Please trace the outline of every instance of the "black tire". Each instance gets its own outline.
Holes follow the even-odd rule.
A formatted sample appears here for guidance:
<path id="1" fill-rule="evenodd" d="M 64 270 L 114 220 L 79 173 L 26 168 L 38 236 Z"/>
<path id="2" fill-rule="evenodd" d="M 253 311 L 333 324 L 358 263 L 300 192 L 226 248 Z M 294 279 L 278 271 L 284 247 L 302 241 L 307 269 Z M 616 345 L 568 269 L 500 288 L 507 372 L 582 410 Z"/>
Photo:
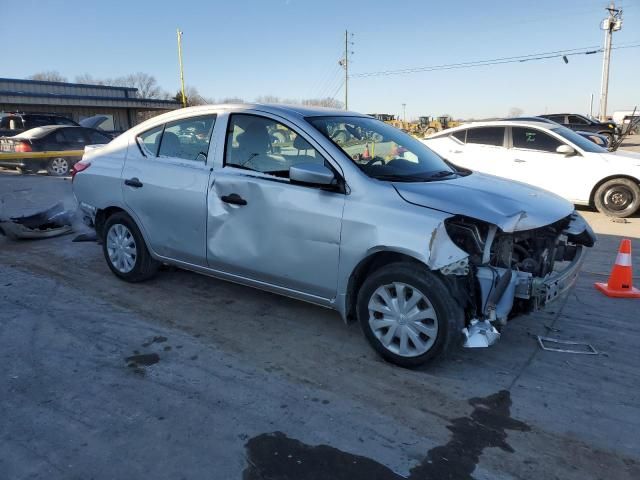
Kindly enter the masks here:
<path id="1" fill-rule="evenodd" d="M 608 216 L 620 218 L 625 218 L 630 216 L 637 212 L 640 207 L 640 186 L 635 182 L 629 179 L 623 178 L 616 178 L 603 183 L 596 191 L 594 195 L 594 203 L 597 210 Z"/>
<path id="2" fill-rule="evenodd" d="M 103 251 L 107 264 L 113 273 L 121 279 L 132 283 L 145 281 L 153 277 L 156 273 L 160 265 L 160 263 L 151 257 L 141 233 L 137 226 L 130 216 L 123 212 L 118 212 L 108 217 L 103 227 L 102 245 Z M 119 228 L 118 225 L 124 226 L 130 233 L 135 243 L 135 256 L 133 267 L 128 271 L 123 271 L 114 264 L 110 256 L 108 243 L 107 239 L 112 228 Z"/>
<path id="3" fill-rule="evenodd" d="M 69 158 L 63 157 L 57 157 L 49 160 L 46 167 L 47 173 L 51 176 L 66 176 L 70 174 L 72 166 L 72 163 Z"/>
<path id="4" fill-rule="evenodd" d="M 37 174 L 39 170 L 38 168 L 28 167 L 16 167 L 16 169 L 19 173 L 24 174 Z"/>
<path id="5" fill-rule="evenodd" d="M 407 262 L 400 262 L 386 265 L 377 270 L 367 278 L 358 292 L 357 305 L 357 316 L 364 334 L 371 345 L 384 359 L 399 366 L 407 368 L 417 367 L 438 357 L 442 357 L 456 346 L 461 344 L 462 336 L 461 330 L 464 326 L 464 312 L 460 305 L 455 301 L 445 283 L 439 276 L 420 265 Z M 437 334 L 429 349 L 424 353 L 413 356 L 400 355 L 386 348 L 374 332 L 369 320 L 369 302 L 376 291 L 381 288 L 394 282 L 401 282 L 419 291 L 428 299 L 437 316 Z"/>
<path id="6" fill-rule="evenodd" d="M 602 135 L 606 137 L 608 141 L 608 146 L 610 147 L 613 143 L 615 139 L 614 135 L 608 132 L 601 132 L 600 135 Z"/>

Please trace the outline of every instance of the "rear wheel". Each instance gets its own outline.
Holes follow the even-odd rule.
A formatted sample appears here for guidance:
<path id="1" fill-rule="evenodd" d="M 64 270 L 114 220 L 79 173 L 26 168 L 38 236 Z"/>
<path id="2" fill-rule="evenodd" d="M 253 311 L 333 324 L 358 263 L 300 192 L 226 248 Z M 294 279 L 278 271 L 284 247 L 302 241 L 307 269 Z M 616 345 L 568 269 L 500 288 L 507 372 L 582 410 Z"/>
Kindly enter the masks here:
<path id="1" fill-rule="evenodd" d="M 34 174 L 38 173 L 39 169 L 38 168 L 30 167 L 16 167 L 16 169 L 19 173 L 24 174 Z"/>
<path id="2" fill-rule="evenodd" d="M 640 207 L 640 188 L 638 184 L 631 180 L 624 178 L 616 178 L 608 181 L 602 184 L 597 190 L 594 196 L 594 202 L 597 209 L 601 212 L 609 216 L 621 218 L 629 217 L 638 211 Z"/>
<path id="3" fill-rule="evenodd" d="M 159 267 L 159 263 L 151 257 L 140 231 L 133 220 L 124 211 L 112 215 L 106 220 L 103 230 L 103 252 L 108 265 L 112 272 L 121 279 L 131 282 L 141 282 L 154 276 Z"/>
<path id="4" fill-rule="evenodd" d="M 62 157 L 57 157 L 50 160 L 47 165 L 47 171 L 49 175 L 56 176 L 65 176 L 69 174 L 71 169 L 71 165 L 70 161 L 66 158 Z"/>
<path id="5" fill-rule="evenodd" d="M 464 314 L 462 309 L 454 299 L 441 278 L 424 267 L 408 263 L 393 263 L 385 266 L 374 272 L 363 284 L 358 294 L 357 307 L 358 318 L 366 338 L 372 346 L 384 359 L 403 367 L 415 367 L 423 364 L 448 351 L 461 337 L 461 330 L 464 326 Z"/>
<path id="6" fill-rule="evenodd" d="M 601 132 L 600 135 L 602 135 L 607 138 L 608 142 L 608 146 L 610 146 L 612 145 L 614 140 L 614 136 L 611 133 L 607 132 Z"/>

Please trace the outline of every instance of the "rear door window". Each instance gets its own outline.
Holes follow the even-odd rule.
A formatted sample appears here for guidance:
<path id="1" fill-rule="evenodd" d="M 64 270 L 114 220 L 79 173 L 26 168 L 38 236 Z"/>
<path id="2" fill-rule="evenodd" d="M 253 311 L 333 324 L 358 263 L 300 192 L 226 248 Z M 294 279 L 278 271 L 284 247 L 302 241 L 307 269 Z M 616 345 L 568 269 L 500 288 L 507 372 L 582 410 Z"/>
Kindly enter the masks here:
<path id="1" fill-rule="evenodd" d="M 533 128 L 517 127 L 512 127 L 512 140 L 514 148 L 532 150 L 555 153 L 557 147 L 563 144 L 561 141 L 550 135 L 542 131 Z"/>
<path id="2" fill-rule="evenodd" d="M 66 128 L 62 130 L 62 134 L 68 143 L 75 144 L 83 144 L 87 143 L 83 132 L 81 128 Z"/>
<path id="3" fill-rule="evenodd" d="M 159 157 L 166 157 L 177 158 L 185 160 L 202 162 L 206 160 L 208 154 L 210 142 L 215 121 L 215 115 L 192 117 L 168 123 L 165 126 L 158 154 Z"/>
<path id="4" fill-rule="evenodd" d="M 111 137 L 96 131 L 87 129 L 85 132 L 89 139 L 89 142 L 95 144 L 103 144 L 108 143 L 111 141 Z"/>
<path id="5" fill-rule="evenodd" d="M 547 118 L 551 120 L 561 124 L 565 124 L 565 116 L 563 115 L 550 115 L 545 118 Z"/>
<path id="6" fill-rule="evenodd" d="M 468 129 L 466 137 L 466 144 L 474 144 L 494 146 L 503 146 L 504 144 L 505 127 L 479 127 Z"/>
<path id="7" fill-rule="evenodd" d="M 50 121 L 51 121 L 51 124 L 64 125 L 71 125 L 75 126 L 76 124 L 74 121 L 64 117 L 52 117 Z"/>
<path id="8" fill-rule="evenodd" d="M 136 139 L 142 151 L 145 156 L 153 157 L 157 156 L 158 151 L 160 144 L 162 136 L 162 132 L 164 128 L 164 125 L 159 125 L 138 135 Z"/>
<path id="9" fill-rule="evenodd" d="M 452 133 L 451 136 L 455 138 L 461 142 L 464 143 L 466 142 L 466 138 L 467 130 L 465 129 L 463 130 L 462 130 Z"/>
<path id="10" fill-rule="evenodd" d="M 575 115 L 569 115 L 568 117 L 568 121 L 570 124 L 579 125 L 588 125 L 588 124 L 587 120 L 579 116 Z"/>

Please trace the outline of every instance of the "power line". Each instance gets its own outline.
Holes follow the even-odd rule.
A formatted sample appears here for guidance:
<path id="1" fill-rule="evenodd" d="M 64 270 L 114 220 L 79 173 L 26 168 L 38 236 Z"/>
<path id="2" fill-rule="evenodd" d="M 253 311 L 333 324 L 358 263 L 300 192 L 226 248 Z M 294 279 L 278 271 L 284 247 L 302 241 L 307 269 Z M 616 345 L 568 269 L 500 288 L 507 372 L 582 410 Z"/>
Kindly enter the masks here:
<path id="1" fill-rule="evenodd" d="M 599 53 L 603 51 L 602 47 L 596 46 L 546 52 L 516 56 L 455 63 L 429 66 L 405 68 L 403 69 L 351 74 L 351 78 L 398 75 L 436 71 L 476 67 L 512 63 L 521 63 L 529 61 L 534 61 L 578 55 L 587 55 Z M 635 44 L 612 47 L 613 49 L 632 48 L 640 47 L 640 43 Z"/>
<path id="2" fill-rule="evenodd" d="M 345 80 L 343 78 L 342 80 L 335 91 L 334 92 L 329 98 L 334 99 L 335 101 L 335 97 L 345 84 Z"/>
<path id="3" fill-rule="evenodd" d="M 335 89 L 337 85 L 341 84 L 342 81 L 344 81 L 343 76 L 341 72 L 341 67 L 338 66 L 337 70 L 334 72 L 333 76 L 325 86 L 319 93 L 318 98 L 323 98 L 327 96 Z"/>
<path id="4" fill-rule="evenodd" d="M 310 94 L 312 97 L 318 92 L 325 89 L 326 85 L 335 75 L 340 70 L 340 66 L 337 60 L 333 69 L 328 69 L 322 74 L 318 76 L 311 89 Z M 340 58 L 339 54 L 337 58 Z"/>

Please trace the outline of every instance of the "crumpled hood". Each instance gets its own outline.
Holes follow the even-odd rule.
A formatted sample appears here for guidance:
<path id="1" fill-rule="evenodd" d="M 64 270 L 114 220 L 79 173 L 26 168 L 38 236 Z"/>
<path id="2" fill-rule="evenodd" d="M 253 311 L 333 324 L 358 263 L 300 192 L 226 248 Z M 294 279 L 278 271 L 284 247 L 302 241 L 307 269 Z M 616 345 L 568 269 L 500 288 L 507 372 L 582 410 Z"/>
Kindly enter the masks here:
<path id="1" fill-rule="evenodd" d="M 555 222 L 571 214 L 575 208 L 570 202 L 550 192 L 526 184 L 475 172 L 469 175 L 449 180 L 415 183 L 394 182 L 393 185 L 401 197 L 407 202 L 457 215 L 462 215 L 495 224 L 504 232 L 527 230 L 541 227 Z"/>

